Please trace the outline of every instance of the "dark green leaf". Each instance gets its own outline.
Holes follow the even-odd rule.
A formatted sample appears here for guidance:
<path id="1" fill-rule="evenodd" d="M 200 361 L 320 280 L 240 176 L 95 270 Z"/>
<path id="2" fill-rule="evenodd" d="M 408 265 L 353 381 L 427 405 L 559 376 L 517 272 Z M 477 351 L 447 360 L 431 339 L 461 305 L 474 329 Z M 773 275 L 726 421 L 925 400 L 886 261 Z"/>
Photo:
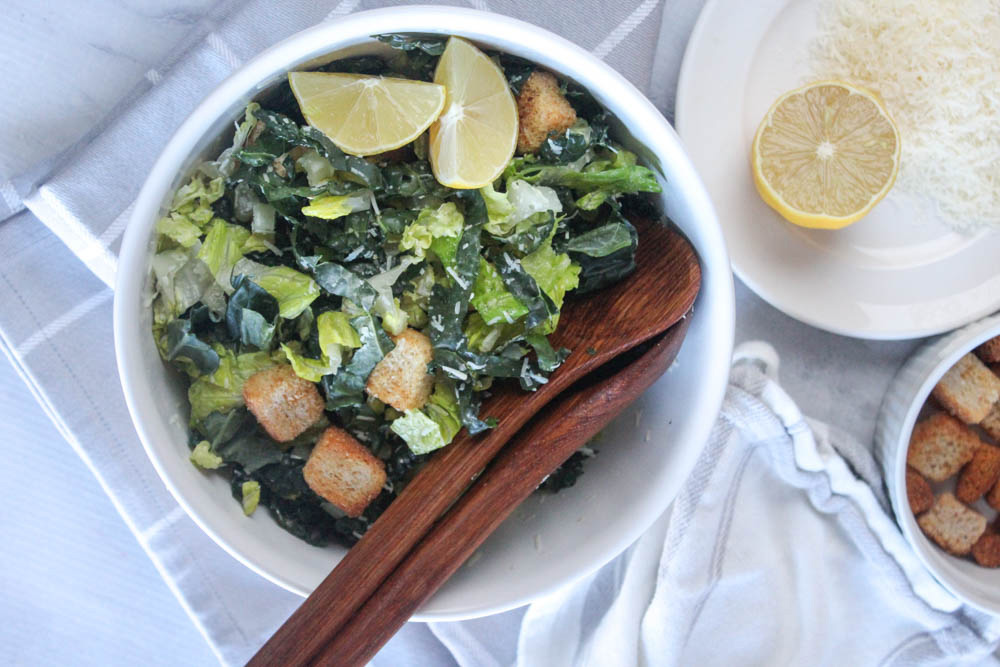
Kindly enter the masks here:
<path id="1" fill-rule="evenodd" d="M 213 448 L 214 452 L 223 458 L 226 463 L 235 463 L 240 465 L 246 472 L 251 473 L 267 465 L 281 460 L 283 453 L 275 442 L 255 429 L 253 431 L 243 428 L 234 438 Z"/>
<path id="2" fill-rule="evenodd" d="M 374 38 L 386 44 L 395 49 L 406 51 L 420 51 L 429 55 L 435 56 L 439 56 L 443 53 L 446 43 L 446 38 L 432 37 L 422 37 L 400 34 L 387 34 L 373 35 Z"/>
<path id="3" fill-rule="evenodd" d="M 338 264 L 331 262 L 324 262 L 316 265 L 313 271 L 314 278 L 322 289 L 331 294 L 349 299 L 362 308 L 368 311 L 372 308 L 378 293 L 364 280 L 350 270 Z"/>
<path id="4" fill-rule="evenodd" d="M 207 374 L 214 372 L 218 367 L 220 359 L 218 353 L 192 333 L 191 333 L 191 320 L 176 319 L 167 324 L 166 330 L 167 336 L 167 344 L 166 359 L 171 361 L 176 360 L 185 360 L 193 363 L 200 373 Z"/>
<path id="5" fill-rule="evenodd" d="M 500 63 L 512 92 L 515 96 L 520 94 L 521 89 L 524 83 L 537 66 L 532 62 L 516 56 L 501 53 L 499 56 Z"/>
<path id="6" fill-rule="evenodd" d="M 525 328 L 531 329 L 558 313 L 558 309 L 553 302 L 538 285 L 532 276 L 525 271 L 519 260 L 508 252 L 491 248 L 489 257 L 503 280 L 508 291 L 529 310 L 525 320 Z"/>
<path id="7" fill-rule="evenodd" d="M 570 351 L 564 347 L 556 351 L 551 345 L 546 336 L 539 334 L 527 334 L 525 337 L 526 342 L 535 350 L 539 368 L 546 373 L 551 373 L 557 369 L 569 355 Z"/>
<path id="8" fill-rule="evenodd" d="M 572 162 L 583 156 L 590 144 L 584 133 L 570 129 L 559 133 L 550 132 L 537 152 L 540 159 L 555 164 L 564 164 Z"/>
<path id="9" fill-rule="evenodd" d="M 363 402 L 362 394 L 368 377 L 378 362 L 393 349 L 394 345 L 372 314 L 364 314 L 351 320 L 351 325 L 359 335 L 362 345 L 354 353 L 350 361 L 334 375 L 328 375 L 323 378 L 322 385 L 327 397 L 327 408 L 333 410 L 346 406 L 359 404 Z"/>
<path id="10" fill-rule="evenodd" d="M 275 330 L 275 324 L 279 311 L 277 299 L 243 275 L 237 275 L 232 282 L 235 291 L 229 298 L 226 314 L 226 324 L 229 336 L 243 344 L 265 349 L 270 346 Z"/>
<path id="11" fill-rule="evenodd" d="M 575 237 L 565 244 L 565 250 L 584 254 L 594 258 L 604 257 L 624 248 L 630 247 L 634 242 L 635 231 L 630 224 L 621 222 L 612 222 Z"/>

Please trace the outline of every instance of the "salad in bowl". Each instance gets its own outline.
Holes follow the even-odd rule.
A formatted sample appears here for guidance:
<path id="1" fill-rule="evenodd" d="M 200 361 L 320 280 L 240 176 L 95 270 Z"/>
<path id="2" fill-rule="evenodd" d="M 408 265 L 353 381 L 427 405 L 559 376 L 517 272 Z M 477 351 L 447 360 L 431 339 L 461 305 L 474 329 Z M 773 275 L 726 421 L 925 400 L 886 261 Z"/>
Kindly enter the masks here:
<path id="1" fill-rule="evenodd" d="M 184 377 L 192 465 L 224 476 L 247 516 L 264 507 L 283 529 L 313 545 L 354 544 L 434 451 L 448 445 L 462 428 L 475 435 L 493 427 L 496 421 L 479 406 L 495 382 L 511 382 L 530 392 L 547 382 L 569 352 L 550 344 L 564 303 L 624 279 L 633 269 L 638 236 L 628 217 L 634 213 L 657 215 L 646 195 L 662 191 L 655 174 L 610 137 L 611 116 L 583 87 L 523 58 L 479 48 L 460 37 L 377 35 L 392 51 L 333 60 L 317 69 L 290 72 L 281 85 L 247 105 L 225 150 L 195 166 L 157 222 L 152 271 L 152 335 L 160 355 Z M 544 484 L 553 490 L 573 484 L 591 450 L 583 449 Z"/>

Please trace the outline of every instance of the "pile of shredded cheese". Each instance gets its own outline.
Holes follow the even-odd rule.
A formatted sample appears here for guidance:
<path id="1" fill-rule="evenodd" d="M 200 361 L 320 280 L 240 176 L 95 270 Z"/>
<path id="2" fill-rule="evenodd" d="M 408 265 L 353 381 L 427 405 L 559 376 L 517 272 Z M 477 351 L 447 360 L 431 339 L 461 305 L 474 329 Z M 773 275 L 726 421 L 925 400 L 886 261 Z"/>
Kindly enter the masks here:
<path id="1" fill-rule="evenodd" d="M 914 195 L 933 199 L 940 217 L 952 227 L 965 233 L 984 227 L 1000 227 L 1000 0 L 825 0 L 820 17 L 820 34 L 812 53 L 815 79 L 840 79 L 878 92 L 901 132 L 902 154 L 898 187 Z"/>

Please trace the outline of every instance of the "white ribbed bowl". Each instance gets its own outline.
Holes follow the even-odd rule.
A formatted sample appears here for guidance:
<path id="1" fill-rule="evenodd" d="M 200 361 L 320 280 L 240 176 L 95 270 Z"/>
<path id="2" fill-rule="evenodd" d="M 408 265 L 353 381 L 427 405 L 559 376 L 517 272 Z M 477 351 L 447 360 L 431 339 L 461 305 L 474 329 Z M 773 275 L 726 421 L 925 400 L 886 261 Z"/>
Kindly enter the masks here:
<path id="1" fill-rule="evenodd" d="M 620 121 L 614 136 L 662 176 L 661 208 L 690 240 L 701 261 L 702 283 L 688 332 L 675 366 L 640 399 L 630 413 L 607 427 L 599 454 L 574 488 L 552 496 L 534 495 L 484 543 L 473 564 L 462 567 L 421 609 L 415 620 L 454 620 L 494 613 L 520 606 L 590 573 L 629 546 L 670 504 L 695 462 L 709 434 L 725 392 L 734 332 L 734 303 L 732 277 L 721 229 L 709 198 L 675 132 L 653 105 L 627 80 L 585 50 L 541 28 L 497 14 L 443 6 L 409 6 L 358 13 L 305 30 L 273 46 L 237 70 L 198 105 L 164 148 L 138 196 L 121 248 L 115 298 L 115 346 L 123 390 L 138 433 L 152 463 L 178 502 L 208 535 L 243 564 L 289 590 L 304 596 L 313 590 L 346 552 L 342 547 L 315 548 L 282 531 L 265 510 L 245 518 L 221 476 L 201 474 L 187 461 L 187 406 L 182 382 L 158 357 L 150 331 L 150 271 L 155 221 L 195 162 L 217 154 L 249 101 L 283 79 L 289 70 L 312 68 L 338 58 L 385 49 L 370 35 L 395 32 L 461 35 L 484 46 L 530 59 L 583 85 Z"/>
<path id="2" fill-rule="evenodd" d="M 881 462 L 893 510 L 904 535 L 924 565 L 940 583 L 962 601 L 988 613 L 1000 615 L 1000 570 L 980 567 L 970 559 L 952 556 L 928 539 L 920 529 L 909 507 L 906 491 L 906 455 L 912 430 L 922 407 L 940 378 L 964 355 L 983 342 L 1000 334 L 1000 315 L 994 315 L 975 322 L 932 341 L 921 348 L 902 366 L 893 380 L 883 400 L 875 431 L 876 453 Z"/>

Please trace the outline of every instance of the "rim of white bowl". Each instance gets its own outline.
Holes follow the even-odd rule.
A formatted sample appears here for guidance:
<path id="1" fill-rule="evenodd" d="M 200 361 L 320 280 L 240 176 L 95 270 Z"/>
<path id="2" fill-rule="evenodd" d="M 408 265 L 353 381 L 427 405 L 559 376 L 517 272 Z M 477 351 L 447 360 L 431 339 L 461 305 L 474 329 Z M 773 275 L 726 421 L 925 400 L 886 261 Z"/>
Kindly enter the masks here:
<path id="1" fill-rule="evenodd" d="M 116 283 L 114 309 L 115 350 L 122 387 L 133 422 L 148 457 L 169 491 L 197 525 L 236 560 L 275 584 L 304 597 L 310 592 L 263 566 L 255 557 L 232 546 L 182 494 L 145 427 L 145 407 L 139 401 L 137 387 L 144 381 L 131 373 L 140 352 L 134 318 L 127 310 L 138 302 L 148 270 L 146 255 L 152 227 L 174 177 L 181 170 L 208 127 L 240 97 L 252 97 L 257 83 L 280 71 L 286 71 L 321 55 L 367 41 L 369 35 L 394 32 L 458 35 L 516 54 L 525 50 L 530 40 L 544 40 L 546 51 L 532 60 L 575 78 L 592 91 L 599 90 L 608 98 L 630 100 L 628 108 L 616 108 L 616 114 L 628 127 L 640 122 L 648 139 L 644 142 L 657 156 L 682 169 L 671 182 L 700 213 L 706 243 L 698 249 L 703 268 L 702 285 L 694 317 L 702 316 L 697 307 L 712 295 L 714 325 L 706 334 L 712 354 L 683 438 L 696 444 L 685 448 L 680 465 L 689 472 L 709 435 L 725 393 L 733 344 L 735 316 L 733 284 L 725 242 L 710 199 L 673 128 L 640 91 L 607 64 L 567 40 L 537 26 L 502 15 L 465 8 L 417 5 L 364 11 L 307 28 L 266 49 L 229 76 L 197 105 L 166 144 L 142 187 L 122 241 Z M 552 579 L 548 585 L 518 598 L 449 613 L 418 613 L 413 620 L 433 621 L 466 619 L 505 611 L 524 605 L 592 573 L 632 544 L 671 503 L 677 490 L 652 489 L 640 506 L 631 508 L 632 521 L 590 566 Z"/>

